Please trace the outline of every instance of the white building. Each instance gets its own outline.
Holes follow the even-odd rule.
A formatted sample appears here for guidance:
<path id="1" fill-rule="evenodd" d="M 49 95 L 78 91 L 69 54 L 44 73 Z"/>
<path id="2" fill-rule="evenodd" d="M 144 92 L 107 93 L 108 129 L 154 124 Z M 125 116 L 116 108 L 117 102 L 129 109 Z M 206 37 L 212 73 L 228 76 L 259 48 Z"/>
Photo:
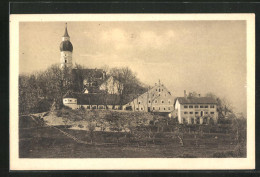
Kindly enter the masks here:
<path id="1" fill-rule="evenodd" d="M 174 98 L 172 94 L 164 85 L 159 83 L 160 84 L 157 84 L 146 92 L 138 96 L 126 105 L 126 109 L 136 111 L 152 112 L 159 113 L 169 113 L 173 111 L 174 109 L 174 105 L 173 107 L 174 102 Z"/>
<path id="2" fill-rule="evenodd" d="M 185 96 L 176 98 L 175 105 L 175 110 L 177 110 L 177 114 L 178 120 L 180 124 L 209 124 L 211 120 L 212 122 L 216 123 L 217 119 L 218 119 L 217 106 L 217 101 L 214 99 L 210 97 L 190 97 L 188 98 L 185 93 Z"/>

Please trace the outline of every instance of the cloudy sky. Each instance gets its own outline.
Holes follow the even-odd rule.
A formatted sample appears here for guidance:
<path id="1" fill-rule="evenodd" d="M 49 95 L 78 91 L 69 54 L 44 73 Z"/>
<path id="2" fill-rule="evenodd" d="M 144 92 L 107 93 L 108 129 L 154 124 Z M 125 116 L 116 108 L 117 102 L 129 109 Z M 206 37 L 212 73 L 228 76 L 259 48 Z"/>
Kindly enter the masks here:
<path id="1" fill-rule="evenodd" d="M 246 25 L 245 21 L 152 21 L 148 22 L 68 22 L 68 31 L 74 48 L 73 55 L 73 63 L 77 63 L 90 68 L 99 68 L 106 65 L 110 67 L 117 67 L 128 66 L 134 71 L 142 82 L 151 86 L 160 79 L 171 92 L 176 96 L 183 96 L 183 90 L 187 90 L 187 92 L 195 91 L 203 95 L 208 92 L 212 92 L 221 97 L 227 98 L 233 105 L 237 111 L 246 113 Z M 51 65 L 60 62 L 60 54 L 59 47 L 65 26 L 64 22 L 24 22 L 20 24 L 20 41 L 19 58 L 20 73 L 30 73 L 45 69 Z"/>

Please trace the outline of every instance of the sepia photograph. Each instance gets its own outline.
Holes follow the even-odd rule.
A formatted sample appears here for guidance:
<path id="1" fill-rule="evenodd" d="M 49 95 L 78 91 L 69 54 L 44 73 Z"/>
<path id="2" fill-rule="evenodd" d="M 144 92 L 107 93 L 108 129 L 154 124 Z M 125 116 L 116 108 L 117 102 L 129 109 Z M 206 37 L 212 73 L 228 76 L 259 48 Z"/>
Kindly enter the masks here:
<path id="1" fill-rule="evenodd" d="M 10 160 L 12 169 L 172 169 L 254 169 L 254 99 L 255 93 L 254 82 L 254 51 L 254 14 L 235 14 L 179 15 L 175 14 L 117 15 L 67 15 L 12 15 L 10 23 L 10 108 Z"/>

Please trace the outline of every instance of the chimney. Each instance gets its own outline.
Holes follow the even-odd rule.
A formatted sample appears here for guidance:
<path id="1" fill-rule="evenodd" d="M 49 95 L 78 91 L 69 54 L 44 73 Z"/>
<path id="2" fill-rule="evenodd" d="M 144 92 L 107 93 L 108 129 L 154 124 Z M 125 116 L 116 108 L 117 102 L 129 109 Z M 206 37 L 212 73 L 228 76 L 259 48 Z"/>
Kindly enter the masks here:
<path id="1" fill-rule="evenodd" d="M 184 97 L 186 98 L 187 97 L 186 90 L 184 90 Z"/>

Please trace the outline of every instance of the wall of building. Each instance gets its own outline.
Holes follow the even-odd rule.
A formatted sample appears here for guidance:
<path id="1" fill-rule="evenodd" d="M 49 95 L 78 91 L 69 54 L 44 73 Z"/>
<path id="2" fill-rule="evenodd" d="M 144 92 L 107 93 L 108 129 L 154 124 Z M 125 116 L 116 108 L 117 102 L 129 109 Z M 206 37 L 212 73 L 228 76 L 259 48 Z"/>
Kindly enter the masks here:
<path id="1" fill-rule="evenodd" d="M 118 89 L 118 85 L 120 84 L 119 81 L 115 80 L 112 76 L 108 78 L 105 82 L 100 85 L 99 89 L 102 90 L 107 91 L 107 93 L 112 94 L 119 94 Z"/>
<path id="2" fill-rule="evenodd" d="M 195 124 L 198 123 L 202 124 L 203 122 L 203 118 L 206 117 L 208 118 L 208 121 L 211 117 L 216 123 L 218 116 L 216 106 L 215 104 L 179 104 L 178 108 L 177 106 L 178 112 L 178 119 L 180 123 L 184 123 L 185 120 L 187 124 L 188 123 L 193 123 L 192 120 L 193 119 Z"/>
<path id="3" fill-rule="evenodd" d="M 62 51 L 61 54 L 60 62 L 61 64 L 61 68 L 64 68 L 65 66 L 70 67 L 72 67 L 72 52 L 68 51 Z"/>
<path id="4" fill-rule="evenodd" d="M 133 111 L 155 112 L 170 112 L 174 110 L 174 105 L 173 107 L 174 102 L 174 98 L 169 92 L 166 87 L 162 85 L 159 85 L 154 87 L 145 93 L 141 95 L 128 104 L 132 106 Z"/>
<path id="5" fill-rule="evenodd" d="M 78 109 L 79 107 L 79 105 L 77 105 L 77 99 L 75 98 L 63 98 L 63 103 L 64 105 L 69 107 L 73 109 Z"/>

